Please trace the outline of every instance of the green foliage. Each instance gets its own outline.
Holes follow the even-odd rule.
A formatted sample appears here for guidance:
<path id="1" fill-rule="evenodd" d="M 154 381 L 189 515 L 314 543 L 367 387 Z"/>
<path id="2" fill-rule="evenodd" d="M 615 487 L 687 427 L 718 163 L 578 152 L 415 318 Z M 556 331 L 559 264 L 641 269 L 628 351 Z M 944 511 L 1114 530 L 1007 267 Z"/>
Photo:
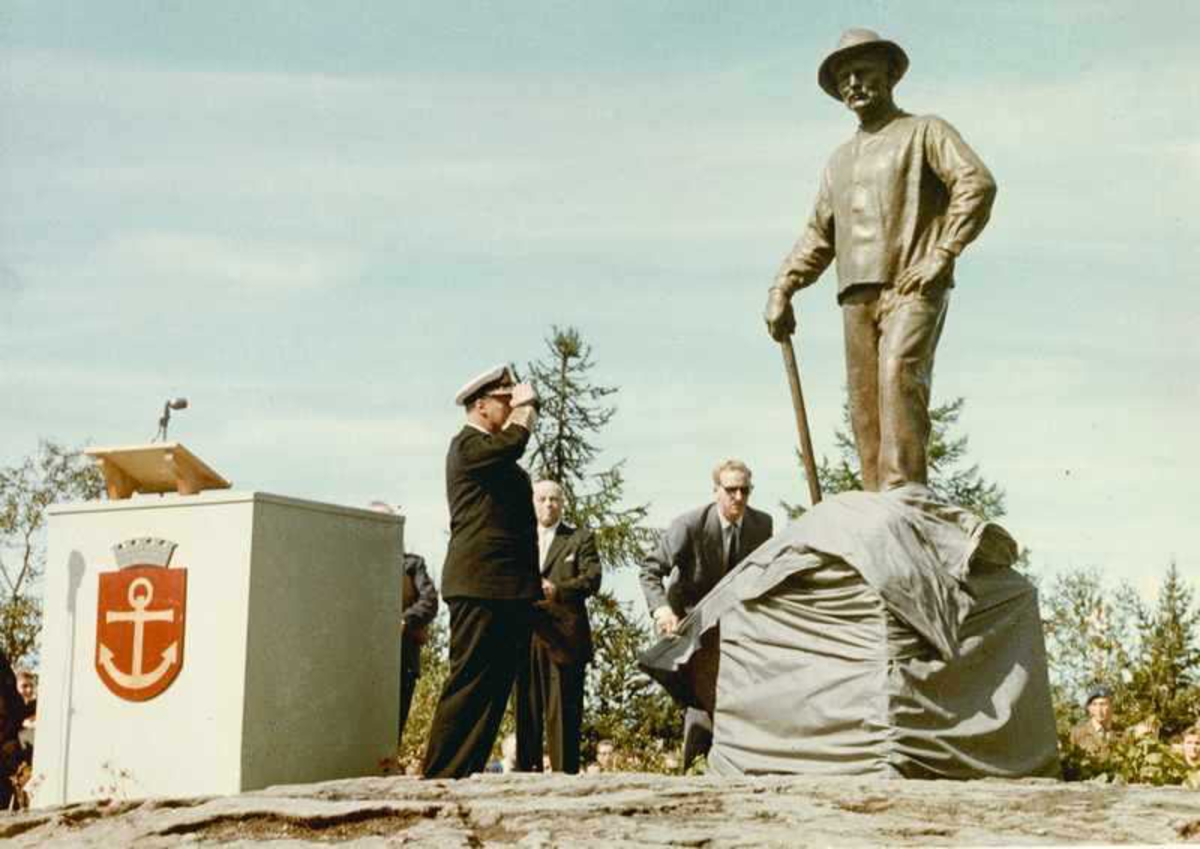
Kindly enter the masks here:
<path id="1" fill-rule="evenodd" d="M 1194 592 L 1180 577 L 1176 565 L 1171 562 L 1159 590 L 1154 607 L 1139 606 L 1138 627 L 1140 638 L 1140 652 L 1124 694 L 1127 699 L 1138 705 L 1142 714 L 1157 717 L 1165 734 L 1177 734 L 1195 722 L 1200 712 L 1200 689 L 1196 685 L 1196 676 L 1200 668 L 1200 650 L 1197 646 L 1196 631 L 1200 616 L 1194 605 Z"/>
<path id="2" fill-rule="evenodd" d="M 575 328 L 554 328 L 546 341 L 547 352 L 543 359 L 529 363 L 530 380 L 541 399 L 540 413 L 536 421 L 530 465 L 535 478 L 554 480 L 563 488 L 565 520 L 574 525 L 593 528 L 602 563 L 607 569 L 640 563 L 653 537 L 650 530 L 641 526 L 648 512 L 648 505 L 622 506 L 624 481 L 621 461 L 596 473 L 591 468 L 601 452 L 594 439 L 616 414 L 616 408 L 605 401 L 619 390 L 615 387 L 598 385 L 589 378 L 594 365 L 590 347 Z"/>
<path id="3" fill-rule="evenodd" d="M 611 740 L 623 768 L 651 772 L 668 771 L 667 755 L 677 749 L 682 740 L 682 711 L 660 687 L 638 670 L 637 657 L 654 641 L 648 627 L 640 625 L 630 609 L 608 593 L 603 592 L 592 598 L 590 607 L 597 660 L 588 669 L 586 709 L 583 726 L 583 754 L 585 762 L 594 758 L 596 744 L 603 739 Z"/>
<path id="4" fill-rule="evenodd" d="M 440 613 L 428 626 L 428 640 L 422 649 L 422 673 L 417 683 L 403 737 L 398 748 L 397 757 L 399 772 L 418 775 L 427 742 L 438 700 L 449 671 L 448 654 L 448 627 L 445 616 Z"/>
<path id="5" fill-rule="evenodd" d="M 997 484 L 984 480 L 977 464 L 966 464 L 969 437 L 952 435 L 952 429 L 958 422 L 966 401 L 960 397 L 947 403 L 931 407 L 930 414 L 932 428 L 928 450 L 929 488 L 941 500 L 973 512 L 987 520 L 999 519 L 1005 512 L 1004 490 Z M 834 433 L 839 457 L 833 461 L 823 456 L 816 467 L 823 494 L 830 495 L 863 488 L 858 454 L 851 433 L 848 401 L 843 406 L 843 427 Z M 806 511 L 803 505 L 780 502 L 790 518 L 795 519 Z"/>
<path id="6" fill-rule="evenodd" d="M 0 621 L 0 646 L 15 667 L 35 658 L 37 639 L 41 629 L 40 599 L 31 592 L 43 573 L 45 565 L 45 529 L 47 508 L 55 502 L 96 499 L 104 490 L 102 476 L 96 466 L 78 452 L 43 439 L 35 453 L 16 465 L 0 469 Z"/>
<path id="7" fill-rule="evenodd" d="M 1041 598 L 1041 605 L 1051 680 L 1061 701 L 1077 703 L 1085 697 L 1089 687 L 1099 681 L 1114 686 L 1133 662 L 1140 602 L 1135 590 L 1125 582 L 1110 591 L 1098 569 L 1076 569 L 1055 574 Z"/>
<path id="8" fill-rule="evenodd" d="M 1173 562 L 1166 571 L 1154 604 L 1148 606 L 1126 582 L 1109 587 L 1097 569 L 1076 569 L 1055 575 L 1042 599 L 1051 677 L 1054 688 L 1063 775 L 1067 780 L 1091 780 L 1157 784 L 1180 784 L 1190 771 L 1169 743 L 1200 717 L 1200 649 L 1196 646 L 1200 613 L 1194 605 L 1194 590 L 1184 582 Z M 1125 728 L 1103 752 L 1085 752 L 1069 742 L 1070 729 L 1087 718 L 1082 704 L 1089 689 L 1100 682 L 1111 689 L 1115 728 Z"/>
<path id="9" fill-rule="evenodd" d="M 1181 784 L 1187 777 L 1189 769 L 1180 755 L 1174 752 L 1168 744 L 1154 734 L 1140 736 L 1129 733 L 1121 733 L 1103 750 L 1091 752 L 1076 746 L 1070 741 L 1069 732 L 1059 729 L 1060 764 L 1063 779 L 1069 781 L 1094 781 L 1104 783 L 1167 785 Z"/>

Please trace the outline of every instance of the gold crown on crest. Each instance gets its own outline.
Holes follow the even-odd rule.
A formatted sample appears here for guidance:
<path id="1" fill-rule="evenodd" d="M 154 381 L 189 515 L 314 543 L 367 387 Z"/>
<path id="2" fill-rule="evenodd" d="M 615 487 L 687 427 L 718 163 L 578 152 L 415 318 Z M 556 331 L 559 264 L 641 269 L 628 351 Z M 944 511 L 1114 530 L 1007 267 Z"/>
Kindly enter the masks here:
<path id="1" fill-rule="evenodd" d="M 118 568 L 143 565 L 167 567 L 178 544 L 162 538 L 143 537 L 130 539 L 115 545 L 112 549 L 117 562 Z"/>

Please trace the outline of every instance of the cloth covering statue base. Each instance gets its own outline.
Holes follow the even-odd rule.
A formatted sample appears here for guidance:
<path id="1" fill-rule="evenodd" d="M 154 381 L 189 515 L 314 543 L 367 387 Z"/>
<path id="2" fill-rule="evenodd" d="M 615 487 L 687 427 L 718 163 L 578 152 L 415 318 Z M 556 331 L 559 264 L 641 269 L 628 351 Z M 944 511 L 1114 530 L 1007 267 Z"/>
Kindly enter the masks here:
<path id="1" fill-rule="evenodd" d="M 662 640 L 642 656 L 642 667 L 684 704 L 713 709 L 715 730 L 708 768 L 718 774 L 804 773 L 954 779 L 1058 775 L 1056 740 L 1037 590 L 1012 567 L 1018 546 L 1002 527 L 935 499 L 926 487 L 910 485 L 882 493 L 848 492 L 823 501 L 751 554 L 694 607 L 676 635 Z"/>

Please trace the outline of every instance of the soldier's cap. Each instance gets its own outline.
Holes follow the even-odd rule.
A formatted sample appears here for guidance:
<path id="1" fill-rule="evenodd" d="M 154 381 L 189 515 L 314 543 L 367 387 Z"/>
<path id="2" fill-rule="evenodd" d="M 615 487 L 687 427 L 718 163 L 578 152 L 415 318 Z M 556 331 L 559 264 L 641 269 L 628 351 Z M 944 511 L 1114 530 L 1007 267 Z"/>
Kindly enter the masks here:
<path id="1" fill-rule="evenodd" d="M 1085 703 L 1085 707 L 1089 706 L 1092 701 L 1101 698 L 1112 699 L 1112 694 L 1111 689 L 1104 685 L 1094 685 L 1089 691 Z"/>
<path id="2" fill-rule="evenodd" d="M 874 50 L 881 50 L 887 53 L 891 58 L 895 74 L 894 82 L 898 82 L 907 70 L 909 65 L 909 60 L 905 52 L 898 44 L 883 38 L 873 30 L 862 28 L 851 28 L 843 33 L 836 48 L 822 62 L 818 71 L 818 83 L 825 92 L 840 102 L 842 98 L 838 91 L 833 69 L 836 62 L 853 55 Z"/>
<path id="3" fill-rule="evenodd" d="M 499 364 L 476 376 L 466 383 L 457 393 L 455 397 L 455 403 L 462 406 L 469 406 L 477 399 L 486 395 L 512 394 L 512 388 L 516 383 L 515 373 L 509 364 Z"/>

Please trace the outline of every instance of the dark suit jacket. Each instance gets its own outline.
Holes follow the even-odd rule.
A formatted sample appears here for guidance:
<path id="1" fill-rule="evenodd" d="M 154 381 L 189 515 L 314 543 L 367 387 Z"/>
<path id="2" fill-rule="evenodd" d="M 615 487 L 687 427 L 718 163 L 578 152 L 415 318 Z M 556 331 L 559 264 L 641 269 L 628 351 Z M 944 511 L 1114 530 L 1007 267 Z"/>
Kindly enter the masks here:
<path id="1" fill-rule="evenodd" d="M 586 599 L 598 591 L 601 584 L 601 565 L 592 531 L 559 524 L 540 573 L 556 587 L 555 600 L 538 603 L 539 615 L 535 627 L 535 639 L 548 645 L 553 662 L 563 665 L 587 663 L 593 656 L 593 642 L 586 606 Z"/>
<path id="2" fill-rule="evenodd" d="M 446 462 L 446 485 L 450 516 L 451 536 L 442 572 L 442 598 L 533 599 L 542 596 L 537 568 L 536 520 L 532 503 L 532 489 L 527 473 L 517 464 L 530 437 L 528 429 L 512 424 L 492 436 L 467 424 L 451 441 Z"/>
<path id="3" fill-rule="evenodd" d="M 651 551 L 640 571 L 640 581 L 650 612 L 666 604 L 680 617 L 689 611 L 725 574 L 723 541 L 717 504 L 710 503 L 675 518 L 658 546 Z M 740 552 L 743 557 L 769 539 L 774 531 L 771 515 L 747 506 L 741 525 Z"/>
<path id="4" fill-rule="evenodd" d="M 404 625 L 401 658 L 401 670 L 412 677 L 420 676 L 420 653 L 428 627 L 436 615 L 438 604 L 437 591 L 428 575 L 424 558 L 414 554 L 404 554 L 403 562 L 401 614 Z"/>

